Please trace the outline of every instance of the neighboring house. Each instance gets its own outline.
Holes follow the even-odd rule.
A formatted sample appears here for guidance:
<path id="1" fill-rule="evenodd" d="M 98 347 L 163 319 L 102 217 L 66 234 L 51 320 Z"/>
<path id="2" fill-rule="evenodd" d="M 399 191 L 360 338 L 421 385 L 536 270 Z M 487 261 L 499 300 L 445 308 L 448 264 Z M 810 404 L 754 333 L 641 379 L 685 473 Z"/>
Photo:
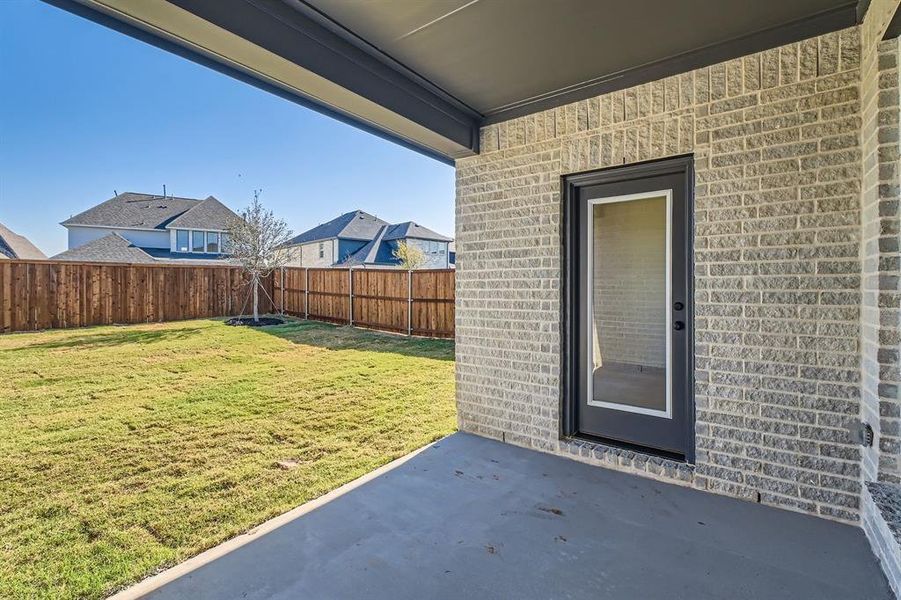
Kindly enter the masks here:
<path id="1" fill-rule="evenodd" d="M 0 223 L 0 260 L 15 259 L 47 259 L 46 255 L 25 237 L 15 233 Z"/>
<path id="2" fill-rule="evenodd" d="M 212 196 L 203 200 L 127 192 L 120 194 L 63 222 L 68 231 L 68 250 L 52 258 L 59 260 L 142 263 L 175 262 L 200 262 L 221 261 L 228 258 L 222 247 L 228 244 L 226 232 L 230 220 L 237 218 L 236 214 Z"/>
<path id="3" fill-rule="evenodd" d="M 351 266 L 358 267 L 396 267 L 400 262 L 392 255 L 398 244 L 403 241 L 422 250 L 427 262 L 420 268 L 446 268 L 450 265 L 448 247 L 451 239 L 413 222 L 391 224 L 361 210 L 347 213 L 298 235 L 287 244 L 293 250 L 292 265 L 307 267 Z"/>

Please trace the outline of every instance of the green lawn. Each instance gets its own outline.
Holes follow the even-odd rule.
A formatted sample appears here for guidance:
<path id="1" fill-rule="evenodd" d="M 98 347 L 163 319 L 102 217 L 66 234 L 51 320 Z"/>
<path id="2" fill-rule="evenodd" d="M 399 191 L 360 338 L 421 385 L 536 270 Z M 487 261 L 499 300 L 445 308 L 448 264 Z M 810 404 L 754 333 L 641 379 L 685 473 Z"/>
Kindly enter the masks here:
<path id="1" fill-rule="evenodd" d="M 215 320 L 0 335 L 0 598 L 97 598 L 187 558 L 455 430 L 453 344 L 449 341 L 412 339 L 311 322 L 297 322 L 258 330 L 227 326 Z M 275 465 L 282 459 L 300 463 L 288 471 Z"/>

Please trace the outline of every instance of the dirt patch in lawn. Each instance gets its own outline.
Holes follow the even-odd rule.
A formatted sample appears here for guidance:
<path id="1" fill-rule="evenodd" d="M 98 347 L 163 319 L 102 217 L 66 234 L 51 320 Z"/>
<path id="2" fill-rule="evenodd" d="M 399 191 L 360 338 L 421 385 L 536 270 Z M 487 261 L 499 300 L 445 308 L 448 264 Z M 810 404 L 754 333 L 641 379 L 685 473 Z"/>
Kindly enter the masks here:
<path id="1" fill-rule="evenodd" d="M 281 325 L 285 323 L 285 320 L 277 317 L 261 317 L 257 320 L 255 320 L 251 317 L 237 317 L 226 320 L 226 324 L 232 326 L 238 326 L 259 327 L 266 326 Z"/>

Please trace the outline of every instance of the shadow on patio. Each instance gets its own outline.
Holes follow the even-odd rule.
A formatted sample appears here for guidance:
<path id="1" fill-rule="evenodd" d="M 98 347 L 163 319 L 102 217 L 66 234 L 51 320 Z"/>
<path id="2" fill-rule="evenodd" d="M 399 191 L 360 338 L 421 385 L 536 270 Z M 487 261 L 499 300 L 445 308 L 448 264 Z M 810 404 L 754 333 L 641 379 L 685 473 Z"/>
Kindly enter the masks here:
<path id="1" fill-rule="evenodd" d="M 441 441 L 396 468 L 155 590 L 149 597 L 159 600 L 171 598 L 459 598 L 463 597 L 532 598 L 800 599 L 892 598 L 887 584 L 860 528 L 619 473 L 469 435 L 458 433 Z"/>

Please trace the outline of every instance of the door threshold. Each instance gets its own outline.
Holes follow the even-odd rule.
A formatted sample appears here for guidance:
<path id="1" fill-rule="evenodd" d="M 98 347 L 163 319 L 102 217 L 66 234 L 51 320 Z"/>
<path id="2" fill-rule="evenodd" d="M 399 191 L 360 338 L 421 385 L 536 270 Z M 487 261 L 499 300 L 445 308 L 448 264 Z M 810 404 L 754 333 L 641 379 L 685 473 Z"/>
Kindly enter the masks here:
<path id="1" fill-rule="evenodd" d="M 579 432 L 574 435 L 563 438 L 583 443 L 587 442 L 594 445 L 602 446 L 629 451 L 641 455 L 663 459 L 693 466 L 693 463 L 689 463 L 685 455 L 681 454 L 633 444 L 617 440 Z"/>

